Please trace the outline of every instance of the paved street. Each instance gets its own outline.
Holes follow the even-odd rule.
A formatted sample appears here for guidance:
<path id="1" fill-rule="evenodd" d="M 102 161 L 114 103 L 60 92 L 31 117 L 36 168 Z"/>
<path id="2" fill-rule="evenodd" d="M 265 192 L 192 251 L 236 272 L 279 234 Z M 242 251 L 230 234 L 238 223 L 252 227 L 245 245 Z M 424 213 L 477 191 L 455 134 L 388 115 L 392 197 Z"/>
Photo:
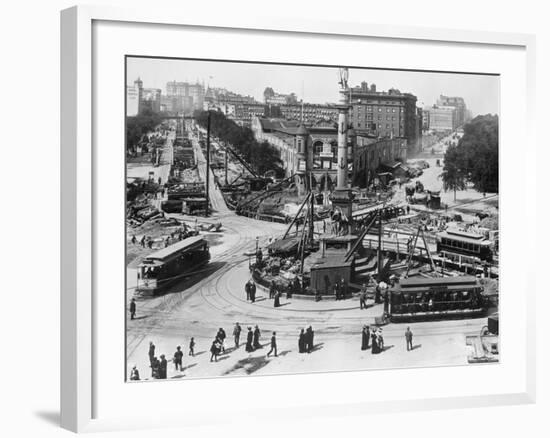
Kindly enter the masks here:
<path id="1" fill-rule="evenodd" d="M 272 300 L 267 299 L 265 292 L 259 291 L 258 300 L 253 304 L 246 301 L 244 283 L 248 277 L 248 257 L 243 254 L 255 248 L 255 236 L 260 236 L 260 244 L 264 246 L 270 235 L 283 231 L 285 225 L 262 222 L 230 214 L 222 219 L 225 230 L 218 245 L 212 247 L 212 259 L 210 265 L 195 276 L 176 286 L 166 295 L 138 302 L 137 320 L 128 320 L 128 369 L 136 364 L 145 376 L 149 373 L 147 352 L 149 341 L 153 341 L 157 347 L 157 355 L 164 354 L 170 360 L 177 345 L 181 345 L 185 353 L 190 337 L 194 337 L 197 344 L 196 352 L 205 352 L 194 358 L 184 357 L 187 368 L 183 373 L 174 373 L 170 366 L 170 377 L 200 377 L 247 373 L 246 368 L 251 368 L 253 373 L 262 374 L 339 369 L 355 369 L 406 366 L 466 364 L 468 349 L 465 343 L 465 334 L 478 334 L 487 318 L 410 324 L 419 346 L 411 353 L 403 352 L 405 324 L 391 324 L 383 328 L 386 346 L 393 346 L 379 356 L 359 350 L 361 327 L 365 324 L 374 324 L 374 318 L 383 312 L 380 304 L 361 311 L 357 300 L 315 302 L 310 300 L 283 299 L 281 308 L 274 308 Z M 232 345 L 232 327 L 237 320 L 244 328 L 258 324 L 263 333 L 263 343 L 269 340 L 271 331 L 277 331 L 280 352 L 286 352 L 281 357 L 263 362 L 266 351 L 246 353 L 242 347 L 225 356 L 220 362 L 212 364 L 208 352 L 211 342 L 219 327 L 223 327 L 228 335 L 228 346 Z M 311 325 L 315 331 L 315 343 L 320 345 L 310 356 L 297 353 L 297 337 L 300 329 Z"/>

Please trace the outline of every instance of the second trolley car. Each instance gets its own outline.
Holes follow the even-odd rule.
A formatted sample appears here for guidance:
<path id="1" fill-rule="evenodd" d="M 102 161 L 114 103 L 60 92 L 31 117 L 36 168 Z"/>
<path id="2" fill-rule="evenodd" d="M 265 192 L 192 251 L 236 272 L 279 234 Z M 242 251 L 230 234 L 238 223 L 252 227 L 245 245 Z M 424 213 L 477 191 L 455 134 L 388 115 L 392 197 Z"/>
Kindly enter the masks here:
<path id="1" fill-rule="evenodd" d="M 479 260 L 483 261 L 492 262 L 493 258 L 492 246 L 491 242 L 482 235 L 458 230 L 449 229 L 447 230 L 436 234 L 437 248 L 437 252 L 455 253 L 478 258 Z"/>
<path id="2" fill-rule="evenodd" d="M 139 295 L 148 296 L 157 295 L 164 290 L 170 285 L 180 280 L 185 276 L 191 273 L 194 269 L 207 263 L 210 259 L 209 247 L 207 242 L 202 236 L 193 236 L 176 243 L 146 256 L 138 268 L 138 275 L 136 291 Z"/>
<path id="3" fill-rule="evenodd" d="M 486 310 L 485 301 L 482 294 L 483 287 L 475 276 L 458 276 L 460 277 L 436 278 L 414 277 L 400 280 L 390 291 L 390 318 L 392 322 L 420 319 L 463 317 L 481 316 Z"/>

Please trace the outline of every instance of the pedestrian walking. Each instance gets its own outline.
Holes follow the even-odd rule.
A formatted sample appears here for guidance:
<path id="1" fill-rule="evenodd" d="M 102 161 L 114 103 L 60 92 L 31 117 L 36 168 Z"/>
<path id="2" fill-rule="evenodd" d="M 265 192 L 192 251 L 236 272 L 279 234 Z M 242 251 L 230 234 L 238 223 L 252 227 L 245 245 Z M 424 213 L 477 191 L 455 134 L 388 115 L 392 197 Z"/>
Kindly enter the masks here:
<path id="1" fill-rule="evenodd" d="M 251 352 L 254 351 L 253 344 L 253 335 L 252 328 L 250 327 L 248 327 L 247 339 L 246 348 L 245 348 L 247 352 Z"/>
<path id="2" fill-rule="evenodd" d="M 156 358 L 158 357 L 153 357 L 153 358 L 151 361 L 151 377 L 155 379 L 159 379 L 160 377 L 160 361 Z"/>
<path id="3" fill-rule="evenodd" d="M 360 309 L 367 309 L 366 301 L 367 299 L 367 288 L 366 283 L 363 283 L 360 294 Z"/>
<path id="4" fill-rule="evenodd" d="M 160 357 L 159 368 L 159 379 L 166 379 L 167 377 L 167 361 L 164 354 L 163 353 Z"/>
<path id="5" fill-rule="evenodd" d="M 221 345 L 219 344 L 219 340 L 216 338 L 212 343 L 210 350 L 211 354 L 210 362 L 214 361 L 213 360 L 217 362 L 217 358 L 220 353 Z"/>
<path id="6" fill-rule="evenodd" d="M 155 357 L 155 346 L 152 341 L 151 341 L 149 345 L 149 349 L 148 353 L 150 364 L 152 364 Z"/>
<path id="7" fill-rule="evenodd" d="M 335 298 L 335 300 L 339 300 L 340 298 L 339 283 L 337 282 L 335 282 L 333 287 Z"/>
<path id="8" fill-rule="evenodd" d="M 189 351 L 188 355 L 194 357 L 194 350 L 195 344 L 194 337 L 191 337 L 189 344 Z"/>
<path id="9" fill-rule="evenodd" d="M 274 299 L 274 307 L 280 307 L 280 293 L 278 290 L 275 294 Z"/>
<path id="10" fill-rule="evenodd" d="M 175 370 L 178 371 L 178 368 L 181 372 L 182 370 L 182 363 L 183 353 L 180 346 L 177 346 L 176 352 L 174 353 L 173 360 L 175 366 Z"/>
<path id="11" fill-rule="evenodd" d="M 139 381 L 140 379 L 139 371 L 138 370 L 136 365 L 134 365 L 131 371 L 130 376 L 130 380 L 133 381 Z"/>
<path id="12" fill-rule="evenodd" d="M 405 333 L 406 343 L 407 351 L 413 350 L 413 346 L 412 342 L 413 338 L 413 334 L 409 327 L 407 327 L 407 329 Z"/>
<path id="13" fill-rule="evenodd" d="M 146 235 L 143 235 L 141 239 L 140 238 L 140 243 L 143 248 L 145 248 L 146 239 Z"/>
<path id="14" fill-rule="evenodd" d="M 242 330 L 241 327 L 238 322 L 235 325 L 233 332 L 235 347 L 236 348 L 240 347 L 239 346 L 240 336 Z"/>
<path id="15" fill-rule="evenodd" d="M 270 299 L 274 298 L 276 291 L 276 285 L 274 280 L 272 280 L 270 284 L 269 291 L 269 297 Z"/>
<path id="16" fill-rule="evenodd" d="M 369 348 L 370 334 L 370 330 L 369 326 L 365 325 L 364 324 L 362 331 L 362 337 L 361 350 L 366 350 Z"/>
<path id="17" fill-rule="evenodd" d="M 250 292 L 251 302 L 254 303 L 255 303 L 256 293 L 256 287 L 255 283 L 251 280 Z"/>
<path id="18" fill-rule="evenodd" d="M 374 328 L 371 333 L 371 339 L 372 343 L 371 348 L 371 352 L 372 354 L 376 354 L 380 353 L 380 347 L 378 342 L 378 338 L 376 332 L 376 328 Z"/>
<path id="19" fill-rule="evenodd" d="M 153 245 L 153 240 L 150 238 L 148 238 L 147 244 L 149 249 L 152 249 Z"/>
<path id="20" fill-rule="evenodd" d="M 131 243 L 134 245 L 136 244 L 137 240 L 135 234 L 133 234 L 131 239 Z"/>
<path id="21" fill-rule="evenodd" d="M 245 287 L 246 296 L 246 300 L 249 301 L 251 296 L 250 289 L 251 291 L 251 284 L 250 280 L 246 282 Z"/>
<path id="22" fill-rule="evenodd" d="M 165 247 L 168 247 L 170 243 L 170 238 L 168 235 L 165 240 Z"/>
<path id="23" fill-rule="evenodd" d="M 277 357 L 277 351 L 276 336 L 276 332 L 274 332 L 272 333 L 271 342 L 271 348 L 269 352 L 267 353 L 267 357 L 269 357 L 271 353 L 275 352 L 274 353 L 274 356 Z"/>
<path id="24" fill-rule="evenodd" d="M 303 328 L 302 328 L 299 335 L 298 345 L 299 349 L 299 353 L 305 353 L 306 351 L 306 336 Z"/>
<path id="25" fill-rule="evenodd" d="M 253 346 L 254 350 L 263 348 L 259 341 L 261 336 L 261 332 L 258 326 L 259 325 L 256 325 L 254 330 L 253 337 Z"/>
<path id="26" fill-rule="evenodd" d="M 311 353 L 312 350 L 314 345 L 314 332 L 311 326 L 309 326 L 306 331 L 306 347 L 307 353 Z"/>
<path id="27" fill-rule="evenodd" d="M 223 328 L 219 328 L 217 335 L 218 336 L 216 336 L 219 341 L 220 347 L 223 353 L 225 353 L 225 342 L 226 334 Z"/>
<path id="28" fill-rule="evenodd" d="M 136 303 L 134 298 L 133 297 L 130 303 L 130 313 L 131 319 L 132 321 L 135 317 L 136 311 Z"/>

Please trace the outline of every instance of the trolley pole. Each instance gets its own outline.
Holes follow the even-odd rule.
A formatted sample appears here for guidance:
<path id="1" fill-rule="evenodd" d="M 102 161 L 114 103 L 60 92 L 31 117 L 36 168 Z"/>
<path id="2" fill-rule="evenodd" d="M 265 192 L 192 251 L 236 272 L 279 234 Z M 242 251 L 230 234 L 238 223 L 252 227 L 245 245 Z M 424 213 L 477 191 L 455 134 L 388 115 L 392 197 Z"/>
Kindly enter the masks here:
<path id="1" fill-rule="evenodd" d="M 207 132 L 206 147 L 206 170 L 205 175 L 206 182 L 205 180 L 206 197 L 205 216 L 208 217 L 209 215 L 209 183 L 210 177 L 209 179 L 210 167 L 210 141 L 211 119 L 211 112 L 208 110 Z"/>
<path id="2" fill-rule="evenodd" d="M 224 160 L 225 178 L 225 184 L 227 187 L 228 183 L 228 159 L 227 146 L 224 150 Z M 225 143 L 224 144 L 225 146 Z"/>
<path id="3" fill-rule="evenodd" d="M 377 213 L 378 219 L 378 227 L 379 225 L 378 234 L 378 252 L 377 256 L 378 276 L 378 281 L 379 283 L 382 279 L 382 228 L 381 209 L 379 209 Z"/>

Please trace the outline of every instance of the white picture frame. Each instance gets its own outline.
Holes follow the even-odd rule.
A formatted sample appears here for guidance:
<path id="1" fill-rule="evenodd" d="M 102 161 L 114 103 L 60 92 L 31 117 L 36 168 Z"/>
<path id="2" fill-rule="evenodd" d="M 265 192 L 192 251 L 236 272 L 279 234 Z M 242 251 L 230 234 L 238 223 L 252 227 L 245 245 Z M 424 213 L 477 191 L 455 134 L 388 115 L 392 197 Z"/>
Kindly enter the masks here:
<path id="1" fill-rule="evenodd" d="M 324 36 L 346 37 L 353 41 L 365 38 L 385 40 L 390 44 L 406 42 L 412 46 L 430 43 L 461 45 L 467 48 L 483 46 L 489 50 L 521 52 L 524 62 L 520 67 L 527 83 L 505 84 L 522 87 L 524 101 L 518 103 L 524 118 L 519 129 L 524 136 L 526 154 L 534 154 L 535 146 L 532 122 L 534 118 L 534 36 L 530 35 L 364 24 L 359 22 L 343 23 L 300 20 L 289 17 L 253 17 L 242 15 L 229 21 L 213 12 L 206 15 L 190 9 L 183 11 L 164 11 L 157 8 L 144 11 L 106 7 L 79 6 L 62 11 L 61 20 L 61 267 L 61 426 L 75 432 L 201 424 L 207 421 L 206 411 L 183 417 L 173 412 L 163 415 L 156 413 L 147 418 L 130 415 L 126 412 L 102 414 L 97 393 L 105 394 L 105 389 L 97 390 L 102 381 L 100 353 L 104 347 L 98 341 L 97 323 L 99 304 L 94 298 L 98 284 L 96 231 L 99 213 L 103 200 L 95 189 L 98 177 L 97 166 L 105 158 L 94 153 L 94 123 L 97 118 L 97 98 L 94 94 L 98 38 L 93 26 L 100 22 L 154 27 L 155 31 L 182 26 L 209 31 L 223 32 L 231 29 L 255 35 L 270 32 L 294 38 Z M 535 338 L 527 333 L 534 333 L 535 321 L 535 272 L 525 263 L 526 282 L 518 305 L 520 322 L 516 324 L 521 342 L 520 354 L 522 362 L 514 389 L 477 394 L 443 395 L 421 398 L 412 395 L 366 401 L 357 396 L 346 400 L 345 394 L 331 400 L 320 399 L 318 394 L 303 402 L 299 411 L 291 405 L 281 407 L 280 412 L 297 419 L 315 415 L 361 415 L 365 412 L 391 412 L 415 409 L 434 409 L 530 403 L 535 401 Z M 523 179 L 517 190 L 526 203 L 533 200 L 534 173 L 519 165 L 519 179 Z M 291 376 L 253 378 L 256 385 L 280 384 L 285 379 L 295 385 L 297 381 Z M 187 391 L 211 390 L 211 381 L 197 381 L 188 386 Z M 230 421 L 232 414 L 245 415 L 239 408 L 218 413 L 217 422 Z M 527 236 L 523 242 L 528 252 L 535 247 L 535 236 Z M 235 378 L 245 394 L 250 390 L 245 380 Z M 261 418 L 267 412 L 259 408 L 247 414 Z M 303 379 L 314 385 L 319 376 L 308 376 Z M 219 383 L 234 391 L 236 382 Z M 509 320 L 504 312 L 503 324 L 511 324 Z M 526 211 L 522 213 L 534 218 L 535 212 Z M 376 371 L 385 376 L 393 371 Z M 514 135 L 504 129 L 503 136 Z M 420 401 L 411 407 L 411 400 Z"/>

